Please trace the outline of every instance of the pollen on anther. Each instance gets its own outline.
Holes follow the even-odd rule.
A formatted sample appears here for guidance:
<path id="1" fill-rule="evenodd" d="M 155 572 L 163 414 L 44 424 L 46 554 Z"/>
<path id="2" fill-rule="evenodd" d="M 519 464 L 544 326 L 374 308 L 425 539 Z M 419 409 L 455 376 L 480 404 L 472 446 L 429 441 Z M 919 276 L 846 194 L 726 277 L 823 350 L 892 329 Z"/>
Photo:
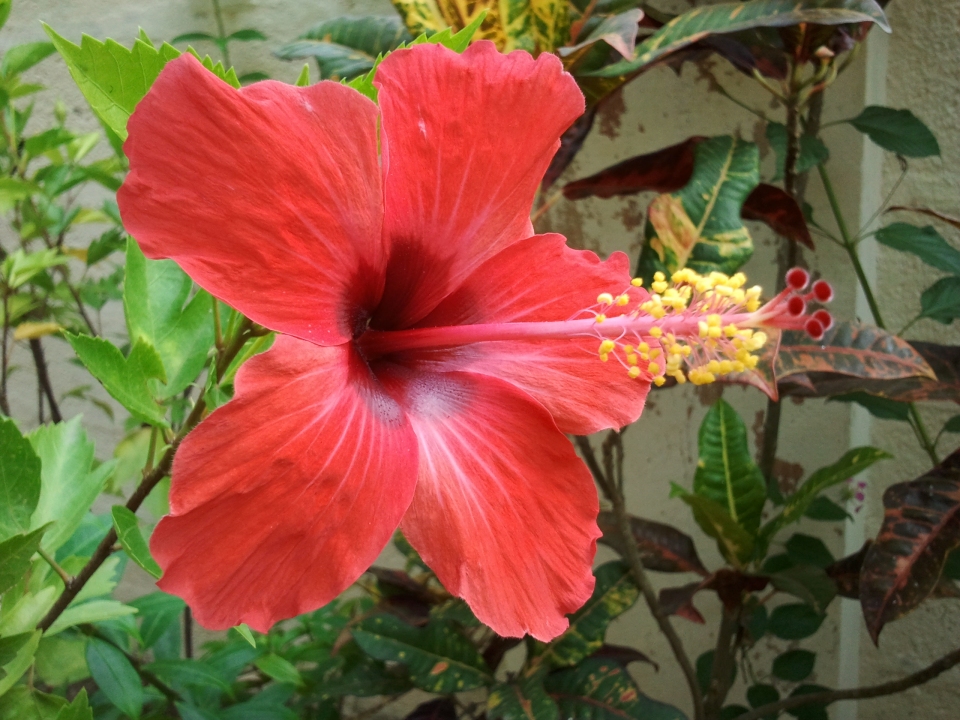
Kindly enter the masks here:
<path id="1" fill-rule="evenodd" d="M 597 298 L 597 303 L 607 305 L 613 304 L 614 300 L 613 296 L 609 293 L 601 293 Z"/>
<path id="2" fill-rule="evenodd" d="M 642 278 L 633 278 L 631 281 L 631 285 L 634 287 L 640 287 L 644 284 Z"/>
<path id="3" fill-rule="evenodd" d="M 596 314 L 595 321 L 597 324 L 602 323 L 607 319 L 605 314 Z"/>

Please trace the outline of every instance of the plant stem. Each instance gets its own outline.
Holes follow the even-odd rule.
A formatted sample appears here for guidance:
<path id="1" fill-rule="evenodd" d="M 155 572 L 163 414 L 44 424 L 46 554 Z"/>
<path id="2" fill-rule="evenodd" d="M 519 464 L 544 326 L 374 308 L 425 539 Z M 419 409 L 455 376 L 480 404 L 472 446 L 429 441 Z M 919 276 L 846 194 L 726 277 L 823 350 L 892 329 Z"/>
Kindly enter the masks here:
<path id="1" fill-rule="evenodd" d="M 735 641 L 739 623 L 740 612 L 738 608 L 731 610 L 724 606 L 714 656 L 710 684 L 704 702 L 704 714 L 708 720 L 719 717 L 721 709 L 731 687 L 734 674 L 734 658 L 736 646 Z"/>
<path id="2" fill-rule="evenodd" d="M 49 611 L 37 625 L 38 629 L 46 631 L 68 606 L 105 560 L 112 554 L 118 536 L 112 527 L 97 547 L 90 559 L 77 575 L 67 583 L 65 588 Z M 201 396 L 180 430 L 155 467 L 145 476 L 126 503 L 126 507 L 135 513 L 152 490 L 170 471 L 176 451 L 183 439 L 200 421 L 206 408 L 205 400 Z M 217 361 L 214 371 L 219 381 L 226 369 L 251 335 L 252 322 L 245 318 L 238 327 L 237 333 Z"/>
<path id="3" fill-rule="evenodd" d="M 851 236 L 826 167 L 822 164 L 817 168 L 843 242 L 843 246 L 850 259 L 876 325 L 882 329 L 886 328 L 879 306 L 859 257 L 856 240 Z M 911 402 L 908 406 L 908 412 L 919 442 L 935 467 L 941 462 L 915 404 Z"/>
<path id="4" fill-rule="evenodd" d="M 185 606 L 183 613 L 184 658 L 188 659 L 192 659 L 194 654 L 193 647 L 193 626 L 192 613 L 189 606 Z"/>
<path id="5" fill-rule="evenodd" d="M 41 547 L 38 547 L 37 552 L 40 556 L 54 571 L 63 581 L 66 586 L 72 579 L 61 566 L 57 563 L 55 559 Z"/>
<path id="6" fill-rule="evenodd" d="M 632 532 L 623 494 L 618 488 L 613 473 L 609 478 L 597 461 L 589 440 L 583 436 L 576 436 L 576 443 L 584 460 L 604 494 L 612 504 L 627 562 L 650 611 L 667 641 L 686 679 L 694 708 L 694 720 L 704 720 L 703 700 L 695 670 L 683 646 L 682 642 L 660 604 L 655 590 L 650 582 L 644 569 L 636 540 Z M 622 448 L 619 460 L 622 462 Z M 610 434 L 620 435 L 614 431 Z"/>
<path id="7" fill-rule="evenodd" d="M 229 69 L 232 65 L 229 54 L 228 43 L 226 39 L 226 34 L 219 0 L 212 0 L 213 9 L 218 33 L 218 46 L 221 51 L 226 69 Z"/>
<path id="8" fill-rule="evenodd" d="M 776 717 L 780 712 L 812 704 L 826 705 L 842 700 L 874 698 L 898 693 L 927 682 L 960 663 L 960 648 L 941 658 L 922 670 L 901 679 L 877 685 L 857 688 L 819 692 L 791 697 L 759 707 L 737 717 L 737 720 L 759 720 L 769 717 Z"/>
<path id="9" fill-rule="evenodd" d="M 9 332 L 10 328 L 9 319 L 9 312 L 8 293 L 4 289 L 2 301 L 2 314 L 3 320 L 2 335 L 0 335 L 0 411 L 8 417 L 11 415 L 9 406 L 7 390 L 7 378 L 9 362 L 8 349 Z"/>
<path id="10" fill-rule="evenodd" d="M 63 419 L 59 408 L 56 399 L 49 375 L 41 340 L 38 338 L 29 339 L 29 344 L 35 364 L 38 383 L 42 393 L 46 396 L 47 402 L 53 422 L 58 423 Z"/>

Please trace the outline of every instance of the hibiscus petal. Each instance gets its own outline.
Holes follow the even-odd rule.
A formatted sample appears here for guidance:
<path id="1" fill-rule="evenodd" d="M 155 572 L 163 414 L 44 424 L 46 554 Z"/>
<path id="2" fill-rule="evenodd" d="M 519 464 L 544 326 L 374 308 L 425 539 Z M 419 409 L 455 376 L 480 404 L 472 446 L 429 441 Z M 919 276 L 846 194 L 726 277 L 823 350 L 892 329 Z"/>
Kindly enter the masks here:
<path id="1" fill-rule="evenodd" d="M 603 263 L 593 252 L 570 249 L 561 235 L 545 234 L 515 243 L 481 265 L 465 282 L 420 323 L 422 327 L 507 322 L 531 322 L 565 320 L 594 305 L 600 292 L 616 295 L 627 290 L 635 297 L 627 308 L 611 308 L 611 316 L 636 306 L 637 297 L 647 294 L 630 286 L 629 259 L 618 251 Z M 459 348 L 418 353 L 423 368 L 435 371 L 462 370 L 500 377 L 523 389 L 547 408 L 563 433 L 588 434 L 607 428 L 621 427 L 635 421 L 641 414 L 650 386 L 649 382 L 629 377 L 625 368 L 614 360 L 604 363 L 598 359 L 599 338 L 588 337 L 571 339 L 485 342 Z"/>
<path id="2" fill-rule="evenodd" d="M 438 45 L 423 45 L 390 54 L 379 67 L 376 78 L 382 117 L 382 151 L 384 160 L 385 234 L 391 250 L 385 295 L 373 325 L 390 330 L 417 321 L 485 259 L 530 233 L 529 215 L 536 189 L 559 144 L 559 137 L 583 111 L 584 99 L 571 76 L 563 72 L 559 59 L 545 52 L 536 61 L 523 51 L 502 56 L 491 42 L 477 42 L 460 55 Z"/>
<path id="3" fill-rule="evenodd" d="M 378 301 L 382 283 L 382 194 L 377 152 L 377 106 L 357 92 L 332 81 L 299 88 L 268 80 L 237 91 L 219 80 L 188 53 L 167 65 L 129 120 L 129 137 L 124 147 L 132 169 L 117 196 L 124 223 L 149 258 L 174 258 L 201 286 L 264 326 L 323 344 L 335 344 L 351 337 L 359 316 Z"/>
<path id="4" fill-rule="evenodd" d="M 596 550 L 598 498 L 589 473 L 542 406 L 511 385 L 497 379 L 463 373 L 414 373 L 385 379 L 385 385 L 401 400 L 419 440 L 420 471 L 415 497 L 401 524 L 402 531 L 450 592 L 465 599 L 479 619 L 504 636 L 530 635 L 547 642 L 569 626 L 565 615 L 574 612 L 590 597 L 594 583 L 590 567 Z"/>
<path id="5" fill-rule="evenodd" d="M 390 539 L 413 496 L 417 470 L 417 440 L 401 408 L 382 389 L 350 347 L 321 347 L 281 335 L 272 350 L 249 361 L 238 373 L 236 398 L 215 412 L 186 437 L 176 456 L 170 498 L 171 514 L 161 520 L 151 540 L 151 550 L 165 572 L 158 586 L 185 599 L 203 626 L 221 630 L 243 622 L 264 633 L 279 620 L 321 607 L 342 592 L 371 564 Z"/>

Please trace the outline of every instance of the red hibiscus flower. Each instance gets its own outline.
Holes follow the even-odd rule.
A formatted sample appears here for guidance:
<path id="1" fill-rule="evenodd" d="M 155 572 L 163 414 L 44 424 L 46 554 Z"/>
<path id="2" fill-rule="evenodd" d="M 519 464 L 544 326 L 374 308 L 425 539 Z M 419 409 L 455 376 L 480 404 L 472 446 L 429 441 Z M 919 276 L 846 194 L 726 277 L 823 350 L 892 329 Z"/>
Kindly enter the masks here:
<path id="1" fill-rule="evenodd" d="M 213 77 L 189 54 L 169 63 L 130 119 L 126 150 L 132 169 L 118 196 L 124 223 L 150 258 L 173 258 L 205 289 L 279 335 L 272 349 L 243 365 L 236 378 L 236 396 L 187 435 L 174 460 L 169 515 L 159 522 L 150 546 L 164 573 L 160 587 L 187 600 L 201 625 L 220 630 L 243 622 L 262 632 L 279 620 L 318 608 L 342 592 L 375 560 L 398 526 L 451 593 L 466 599 L 478 618 L 502 635 L 553 638 L 592 591 L 598 499 L 590 476 L 563 433 L 588 433 L 633 422 L 642 410 L 651 376 L 632 379 L 617 363 L 598 363 L 594 337 L 458 336 L 457 329 L 521 327 L 569 319 L 607 290 L 629 287 L 628 260 L 621 252 L 602 262 L 592 253 L 569 249 L 560 235 L 533 235 L 529 214 L 535 191 L 564 131 L 583 110 L 583 96 L 553 55 L 499 54 L 490 42 L 479 42 L 460 55 L 434 44 L 393 52 L 378 69 L 379 107 L 356 91 L 330 81 L 301 89 L 268 80 L 237 91 Z"/>

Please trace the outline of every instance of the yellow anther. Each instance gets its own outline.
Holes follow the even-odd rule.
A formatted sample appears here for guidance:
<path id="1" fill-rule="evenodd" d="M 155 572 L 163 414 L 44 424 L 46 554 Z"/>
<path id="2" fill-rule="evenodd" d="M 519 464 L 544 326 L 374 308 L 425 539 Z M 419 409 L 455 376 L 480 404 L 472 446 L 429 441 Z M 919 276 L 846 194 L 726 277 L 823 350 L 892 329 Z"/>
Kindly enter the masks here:
<path id="1" fill-rule="evenodd" d="M 708 327 L 708 333 L 709 337 L 714 339 L 722 337 L 722 329 L 719 327 Z"/>
<path id="2" fill-rule="evenodd" d="M 668 350 L 669 354 L 678 356 L 682 353 L 683 347 L 675 342 L 674 344 L 670 345 Z"/>
<path id="3" fill-rule="evenodd" d="M 679 371 L 672 376 L 677 380 L 678 384 L 683 384 L 687 382 L 687 378 L 683 373 Z"/>
<path id="4" fill-rule="evenodd" d="M 724 333 L 727 338 L 733 338 L 736 336 L 738 329 L 736 325 L 732 324 L 728 324 L 724 329 Z"/>
<path id="5" fill-rule="evenodd" d="M 635 348 L 631 345 L 624 345 L 623 347 L 623 351 L 628 354 L 633 353 L 634 349 Z"/>
<path id="6" fill-rule="evenodd" d="M 607 362 L 609 358 L 609 355 L 605 353 L 601 353 L 599 357 L 602 362 Z"/>
<path id="7" fill-rule="evenodd" d="M 745 305 L 747 311 L 752 313 L 757 311 L 760 307 L 760 301 L 756 299 L 748 299 Z"/>
<path id="8" fill-rule="evenodd" d="M 650 336 L 659 339 L 664 334 L 661 328 L 655 326 L 651 328 L 649 332 Z"/>
<path id="9" fill-rule="evenodd" d="M 689 346 L 684 346 L 682 349 L 682 353 L 684 357 L 688 357 L 690 356 L 692 352 L 692 348 Z"/>
<path id="10" fill-rule="evenodd" d="M 716 373 L 720 371 L 720 362 L 716 360 L 711 360 L 706 366 L 706 370 L 713 373 Z"/>
<path id="11" fill-rule="evenodd" d="M 642 278 L 633 278 L 631 281 L 631 285 L 635 287 L 641 287 L 643 283 L 643 282 Z"/>
<path id="12" fill-rule="evenodd" d="M 658 358 L 661 354 L 661 350 L 659 348 L 655 348 L 649 352 L 650 356 L 653 360 L 654 359 Z"/>
<path id="13" fill-rule="evenodd" d="M 744 273 L 738 272 L 731 276 L 728 282 L 735 289 L 739 289 L 745 284 L 747 279 Z"/>
<path id="14" fill-rule="evenodd" d="M 607 305 L 612 304 L 614 300 L 613 296 L 609 293 L 601 293 L 597 298 L 597 303 Z"/>
<path id="15" fill-rule="evenodd" d="M 641 342 L 638 346 L 637 349 L 642 353 L 648 353 L 650 349 L 650 348 L 649 344 L 645 342 Z"/>
<path id="16" fill-rule="evenodd" d="M 595 320 L 595 322 L 599 324 L 603 322 L 607 319 L 605 315 L 601 313 L 601 314 L 596 315 Z"/>
<path id="17" fill-rule="evenodd" d="M 654 362 L 650 362 L 648 366 L 648 371 L 653 375 L 657 375 L 660 371 L 660 367 L 658 363 Z"/>
<path id="18" fill-rule="evenodd" d="M 627 361 L 629 365 L 637 365 L 638 361 L 638 356 L 635 354 L 631 354 L 627 355 Z"/>
<path id="19" fill-rule="evenodd" d="M 656 281 L 651 284 L 651 288 L 657 293 L 661 293 L 665 292 L 669 285 L 664 281 Z"/>
<path id="20" fill-rule="evenodd" d="M 766 334 L 762 332 L 758 332 L 753 335 L 752 340 L 753 345 L 755 349 L 759 349 L 763 347 L 766 343 L 768 338 Z"/>
<path id="21" fill-rule="evenodd" d="M 718 314 L 710 314 L 707 318 L 707 322 L 708 326 L 713 327 L 720 327 L 722 324 L 722 317 Z"/>
<path id="22" fill-rule="evenodd" d="M 657 271 L 654 275 L 654 281 L 660 282 L 664 282 L 666 280 L 665 276 L 663 272 Z"/>
<path id="23" fill-rule="evenodd" d="M 757 356 L 751 355 L 747 357 L 746 365 L 748 368 L 753 369 L 757 366 L 759 359 Z"/>
<path id="24" fill-rule="evenodd" d="M 651 309 L 649 314 L 656 319 L 662 319 L 666 315 L 666 311 L 662 305 L 657 305 Z"/>
<path id="25" fill-rule="evenodd" d="M 733 370 L 733 363 L 728 360 L 722 360 L 719 364 L 719 373 L 725 375 L 731 373 Z"/>
<path id="26" fill-rule="evenodd" d="M 626 294 L 620 294 L 616 299 L 616 304 L 619 306 L 624 306 L 628 304 L 630 300 L 629 296 Z"/>
<path id="27" fill-rule="evenodd" d="M 629 377 L 634 378 L 639 377 L 641 373 L 641 369 L 635 366 L 629 368 L 628 373 Z"/>
<path id="28" fill-rule="evenodd" d="M 616 347 L 616 343 L 613 341 L 608 339 L 604 339 L 600 345 L 599 350 L 599 354 L 606 354 L 612 352 Z"/>
<path id="29" fill-rule="evenodd" d="M 734 372 L 745 372 L 746 366 L 744 362 L 737 360 L 732 363 Z"/>
<path id="30" fill-rule="evenodd" d="M 658 376 L 653 378 L 653 383 L 659 387 L 664 385 L 665 384 L 665 380 L 662 376 Z"/>
<path id="31" fill-rule="evenodd" d="M 706 322 L 702 320 L 698 322 L 699 333 L 699 337 L 704 338 L 708 336 L 709 332 L 709 327 Z"/>

